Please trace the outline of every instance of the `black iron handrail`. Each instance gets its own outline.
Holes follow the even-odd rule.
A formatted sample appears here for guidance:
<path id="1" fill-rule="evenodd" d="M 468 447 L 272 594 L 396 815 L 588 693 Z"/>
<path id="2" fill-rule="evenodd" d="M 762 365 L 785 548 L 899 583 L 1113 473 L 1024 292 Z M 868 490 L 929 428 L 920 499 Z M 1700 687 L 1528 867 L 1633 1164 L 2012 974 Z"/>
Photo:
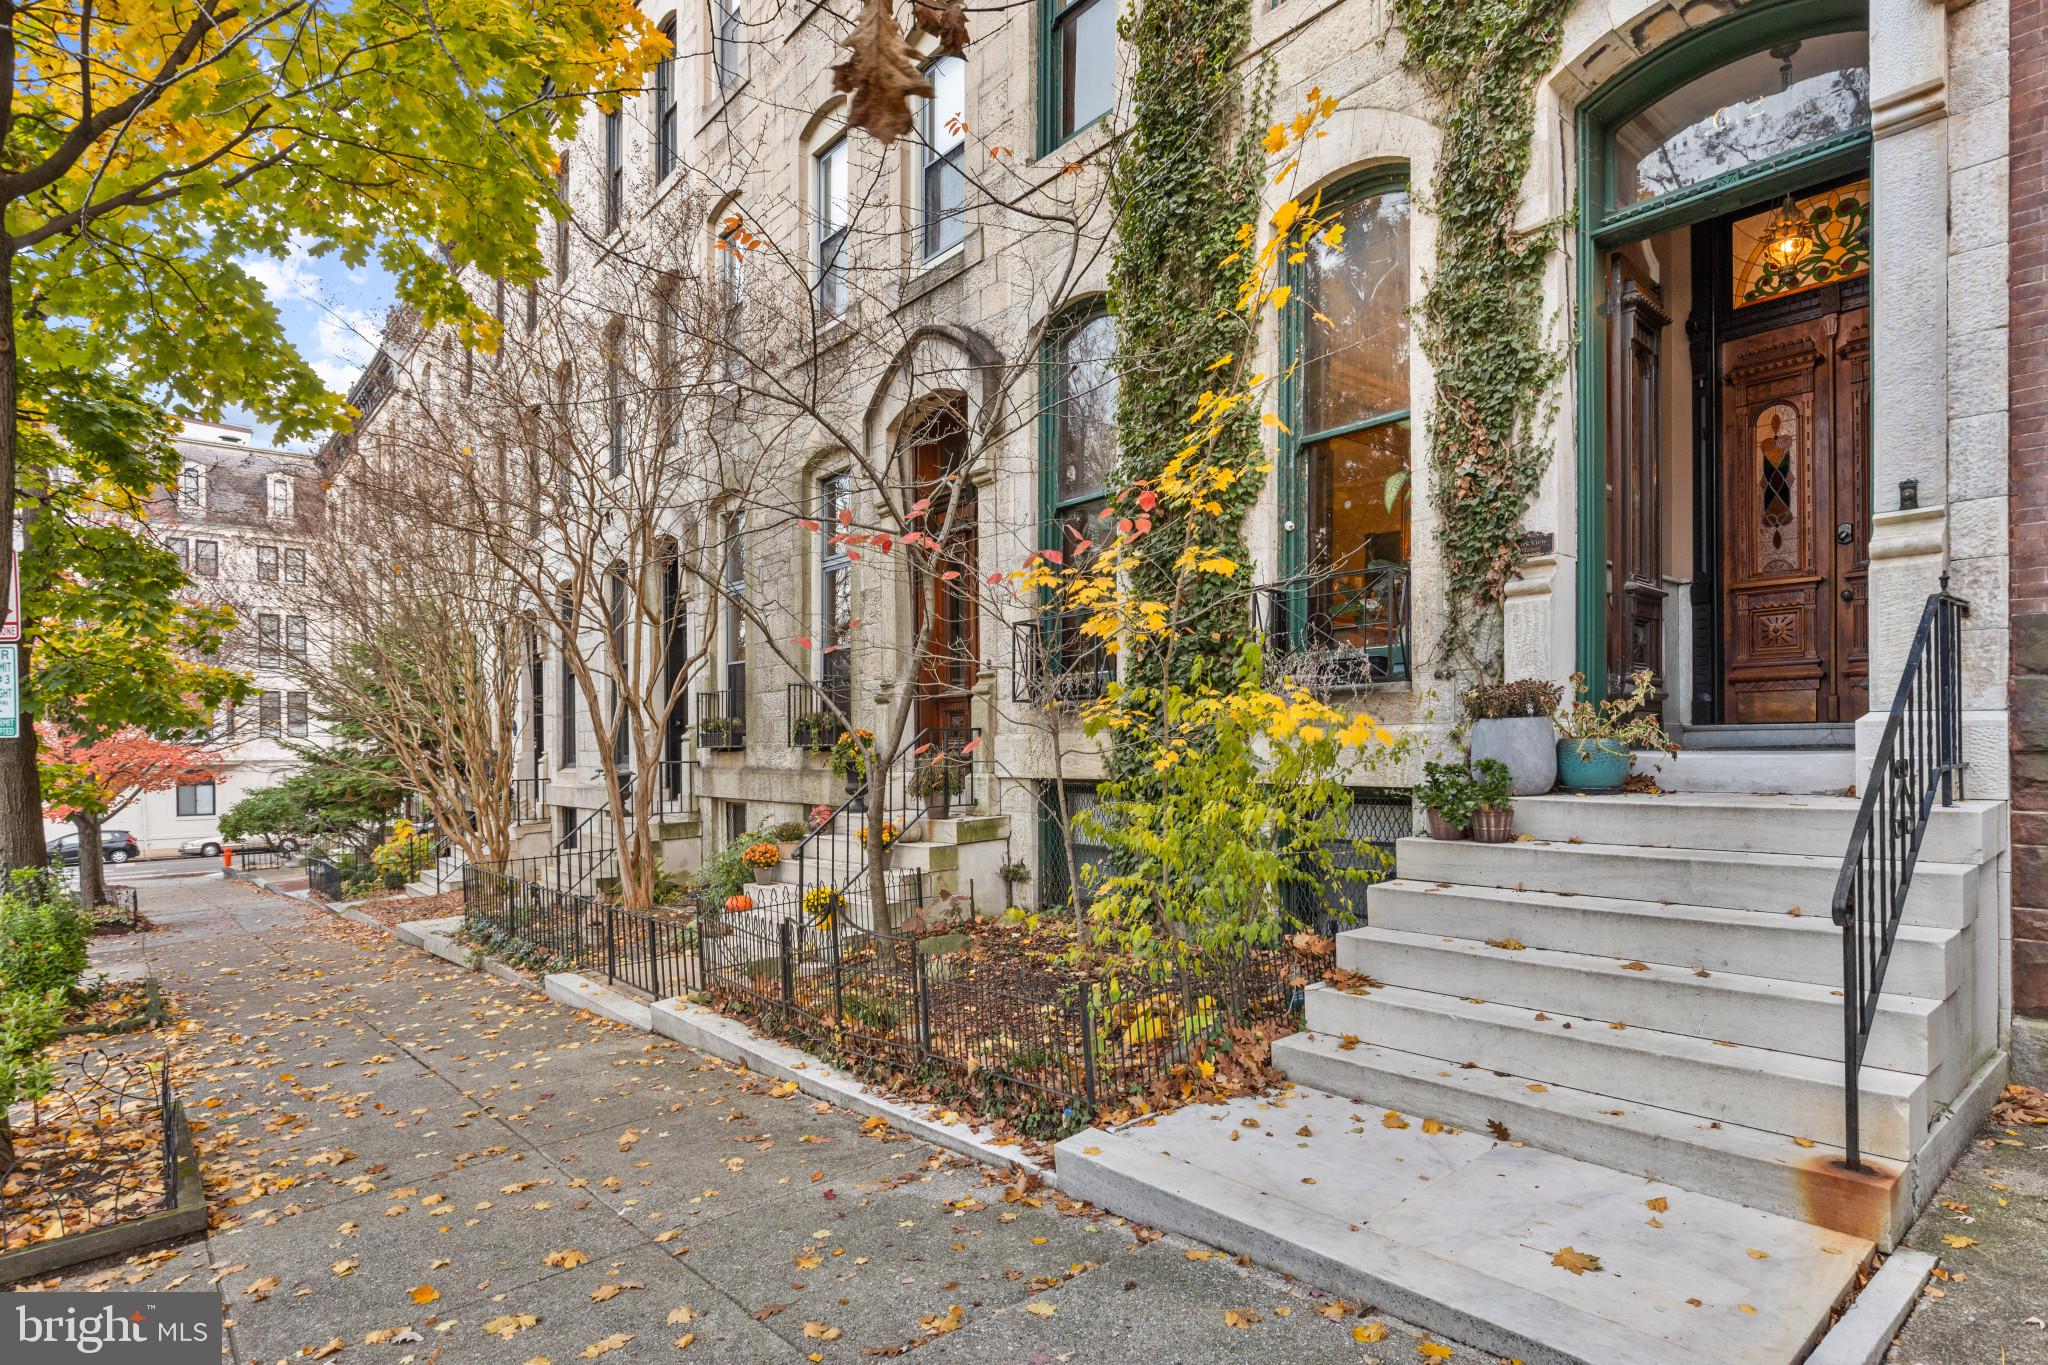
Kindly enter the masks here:
<path id="1" fill-rule="evenodd" d="M 531 822 L 546 818 L 548 779 L 544 777 L 516 778 L 510 783 L 510 800 L 512 820 L 516 823 Z"/>
<path id="2" fill-rule="evenodd" d="M 1907 654 L 1900 681 L 1876 750 L 1831 902 L 1832 921 L 1843 930 L 1845 1090 L 1845 1165 L 1860 1171 L 1859 1072 L 1880 1002 L 1882 985 L 1935 801 L 1947 807 L 1963 797 L 1960 630 L 1970 606 L 1948 593 L 1948 576 L 1942 575 L 1940 591 L 1929 596 Z"/>

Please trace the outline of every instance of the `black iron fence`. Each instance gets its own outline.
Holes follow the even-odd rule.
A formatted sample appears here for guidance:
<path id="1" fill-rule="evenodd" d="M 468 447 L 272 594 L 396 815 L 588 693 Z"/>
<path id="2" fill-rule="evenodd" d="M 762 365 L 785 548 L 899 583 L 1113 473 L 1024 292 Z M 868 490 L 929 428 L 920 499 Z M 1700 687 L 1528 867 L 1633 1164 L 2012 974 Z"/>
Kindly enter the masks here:
<path id="1" fill-rule="evenodd" d="M 103 887 L 99 915 L 102 920 L 135 928 L 141 927 L 142 919 L 138 887 L 129 885 Z"/>
<path id="2" fill-rule="evenodd" d="M 1052 1137 L 1076 1130 L 1104 1110 L 1180 1090 L 1211 1048 L 1230 1048 L 1230 1025 L 1290 1021 L 1299 1000 L 1284 952 L 1251 952 L 1222 962 L 1154 972 L 1126 971 L 1108 982 L 1069 979 L 1020 958 L 979 958 L 959 935 L 928 939 L 869 933 L 832 921 L 734 916 L 708 919 L 698 940 L 704 985 L 716 1007 L 871 1071 L 903 1074 L 1000 1107 L 1027 1134 Z"/>
<path id="3" fill-rule="evenodd" d="M 306 863 L 309 892 L 332 902 L 362 898 L 387 890 L 385 874 L 377 867 L 369 849 L 346 848 L 338 850 L 315 851 L 307 856 Z"/>
<path id="4" fill-rule="evenodd" d="M 1084 611 L 1065 611 L 1034 616 L 1011 624 L 1012 697 L 1014 701 L 1046 705 L 1091 701 L 1101 697 L 1116 674 L 1116 665 L 1105 638 L 1085 634 L 1082 627 L 1092 613 Z"/>
<path id="5" fill-rule="evenodd" d="M 248 871 L 269 870 L 296 865 L 300 858 L 300 850 L 295 846 L 289 847 L 272 845 L 258 848 L 238 849 L 233 853 L 235 867 Z"/>
<path id="6" fill-rule="evenodd" d="M 1948 575 L 1942 575 L 1940 591 L 1928 597 L 1876 750 L 1831 903 L 1832 921 L 1843 930 L 1845 1061 L 1845 1165 L 1860 1170 L 1859 1069 L 1880 1004 L 1883 981 L 1905 908 L 1916 864 L 1935 803 L 1947 806 L 1963 796 L 1962 699 L 1959 635 L 1970 605 L 1948 593 Z"/>
<path id="7" fill-rule="evenodd" d="M 0 1252 L 14 1251 L 164 1212 L 176 1202 L 177 1122 L 168 1054 L 145 1060 L 91 1048 L 61 1066 L 49 1096 L 23 1106 L 27 1120 L 13 1125 L 14 1158 L 0 1167 Z"/>
<path id="8" fill-rule="evenodd" d="M 471 864 L 462 870 L 465 933 L 486 953 L 541 972 L 600 972 L 612 983 L 626 985 L 659 1000 L 696 988 L 697 928 L 695 907 L 631 911 L 596 895 L 566 891 L 504 871 Z"/>

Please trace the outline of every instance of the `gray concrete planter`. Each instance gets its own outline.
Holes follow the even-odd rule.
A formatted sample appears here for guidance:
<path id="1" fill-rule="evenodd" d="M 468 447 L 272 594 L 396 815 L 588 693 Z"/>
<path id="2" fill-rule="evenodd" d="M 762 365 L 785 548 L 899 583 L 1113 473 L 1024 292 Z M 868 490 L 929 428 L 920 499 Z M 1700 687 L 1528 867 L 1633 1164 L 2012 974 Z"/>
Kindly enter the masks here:
<path id="1" fill-rule="evenodd" d="M 1557 780 L 1557 742 L 1554 724 L 1548 716 L 1476 719 L 1471 728 L 1470 757 L 1474 765 L 1484 758 L 1496 759 L 1507 765 L 1512 779 L 1512 793 L 1517 796 L 1539 795 L 1550 791 Z"/>

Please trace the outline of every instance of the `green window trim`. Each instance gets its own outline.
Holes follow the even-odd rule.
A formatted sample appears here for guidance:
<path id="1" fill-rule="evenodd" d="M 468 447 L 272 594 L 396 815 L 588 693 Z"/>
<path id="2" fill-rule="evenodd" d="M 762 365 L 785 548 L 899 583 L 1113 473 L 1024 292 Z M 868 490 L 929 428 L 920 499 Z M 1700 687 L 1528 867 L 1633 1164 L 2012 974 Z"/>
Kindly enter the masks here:
<path id="1" fill-rule="evenodd" d="M 1698 76 L 1780 42 L 1868 27 L 1868 5 L 1850 0 L 1757 0 L 1741 11 L 1668 42 L 1599 89 L 1580 106 L 1577 123 L 1580 218 L 1577 228 L 1574 313 L 1578 331 L 1578 466 L 1577 667 L 1596 701 L 1604 696 L 1606 676 L 1605 509 L 1604 470 L 1606 439 L 1605 330 L 1591 307 L 1601 288 L 1601 251 L 1706 220 L 1750 202 L 1761 202 L 1814 182 L 1868 170 L 1872 138 L 1868 129 L 1842 134 L 1610 213 L 1615 172 L 1609 146 L 1613 131 L 1665 93 Z"/>
<path id="2" fill-rule="evenodd" d="M 1099 295 L 1073 303 L 1060 311 L 1045 331 L 1039 347 L 1038 483 L 1039 549 L 1065 550 L 1061 537 L 1062 515 L 1073 508 L 1103 499 L 1109 492 L 1107 486 L 1087 495 L 1060 498 L 1058 491 L 1058 464 L 1060 429 L 1060 347 L 1070 333 L 1098 318 L 1110 315 L 1106 296 Z"/>
<path id="3" fill-rule="evenodd" d="M 1060 130 L 1060 113 L 1063 92 L 1062 65 L 1059 59 L 1056 20 L 1064 10 L 1078 8 L 1085 0 L 1037 0 L 1038 20 L 1038 156 L 1044 157 L 1076 138 L 1105 117 L 1109 111 L 1105 110 L 1064 133 Z M 1120 0 L 1101 0 L 1102 3 L 1117 4 Z"/>
<path id="4" fill-rule="evenodd" d="M 1277 460 L 1277 498 L 1281 523 L 1279 578 L 1286 589 L 1285 606 L 1290 619 L 1298 623 L 1308 619 L 1308 586 L 1304 578 L 1308 565 L 1308 481 L 1302 463 L 1302 449 L 1316 441 L 1332 439 L 1396 422 L 1410 421 L 1415 405 L 1411 386 L 1409 407 L 1352 423 L 1313 432 L 1303 431 L 1306 307 L 1297 307 L 1283 314 L 1280 330 L 1281 366 L 1278 405 L 1284 415 Z M 1375 168 L 1340 182 L 1322 198 L 1326 211 L 1397 189 L 1411 192 L 1411 167 L 1403 163 Z M 1286 265 L 1285 281 L 1295 299 L 1306 301 L 1307 269 L 1305 260 Z"/>

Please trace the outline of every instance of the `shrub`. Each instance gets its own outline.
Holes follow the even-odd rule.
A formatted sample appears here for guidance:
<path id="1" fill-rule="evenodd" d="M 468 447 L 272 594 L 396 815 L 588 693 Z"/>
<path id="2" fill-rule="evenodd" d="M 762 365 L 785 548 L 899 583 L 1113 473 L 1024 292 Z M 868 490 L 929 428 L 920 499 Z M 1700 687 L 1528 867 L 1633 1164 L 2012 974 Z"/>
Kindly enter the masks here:
<path id="1" fill-rule="evenodd" d="M 432 859 L 432 841 L 429 836 L 417 832 L 410 821 L 401 819 L 394 824 L 391 835 L 372 852 L 372 862 L 383 875 L 382 879 L 387 886 L 394 885 L 392 878 L 397 877 L 395 885 L 402 886 L 418 874 Z"/>
<path id="2" fill-rule="evenodd" d="M 785 820 L 776 823 L 765 831 L 770 838 L 780 842 L 796 842 L 802 840 L 807 834 L 807 827 L 799 820 Z"/>
<path id="3" fill-rule="evenodd" d="M 1498 810 L 1510 807 L 1512 799 L 1512 776 L 1506 764 L 1498 759 L 1482 758 L 1474 766 L 1473 795 L 1478 809 Z"/>
<path id="4" fill-rule="evenodd" d="M 1467 692 L 1464 701 L 1466 713 L 1474 720 L 1550 716 L 1557 710 L 1562 698 L 1562 690 L 1557 684 L 1540 679 L 1525 679 L 1512 682 L 1478 685 Z"/>
<path id="5" fill-rule="evenodd" d="M 774 843 L 765 840 L 750 844 L 743 849 L 741 855 L 742 860 L 750 867 L 763 870 L 776 866 L 781 860 L 780 851 Z"/>
<path id="6" fill-rule="evenodd" d="M 24 992 L 39 996 L 59 990 L 69 999 L 87 966 L 91 916 L 80 909 L 61 880 L 47 869 L 19 869 L 10 874 L 0 897 L 0 994 L 12 995 Z"/>
<path id="7" fill-rule="evenodd" d="M 1425 780 L 1416 788 L 1416 798 L 1424 809 L 1435 814 L 1448 825 L 1462 827 L 1468 824 L 1479 807 L 1477 786 L 1470 770 L 1462 763 L 1432 763 L 1425 764 Z"/>
<path id="8" fill-rule="evenodd" d="M 39 1053 L 55 1036 L 61 1024 L 66 1004 L 63 990 L 45 992 L 17 991 L 0 994 L 0 1131 L 5 1131 L 5 1110 L 16 1101 L 35 1100 L 48 1093 L 54 1082 L 54 1065 Z"/>

